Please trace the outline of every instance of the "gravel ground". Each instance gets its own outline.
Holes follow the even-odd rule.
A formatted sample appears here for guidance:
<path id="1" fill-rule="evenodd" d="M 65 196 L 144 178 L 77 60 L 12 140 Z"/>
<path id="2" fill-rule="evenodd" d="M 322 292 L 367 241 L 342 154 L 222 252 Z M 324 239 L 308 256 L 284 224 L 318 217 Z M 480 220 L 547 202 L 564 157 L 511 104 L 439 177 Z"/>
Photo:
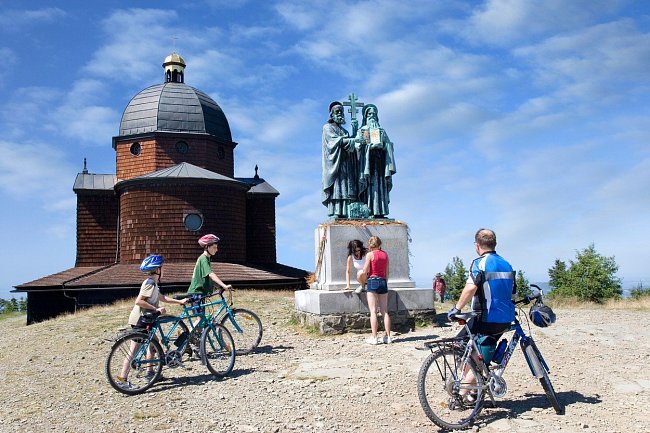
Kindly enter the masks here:
<path id="1" fill-rule="evenodd" d="M 93 309 L 27 327 L 23 318 L 0 320 L 0 393 L 3 403 L 0 413 L 0 432 L 434 432 L 439 430 L 425 416 L 417 399 L 416 378 L 426 352 L 415 348 L 435 336 L 451 336 L 456 330 L 431 326 L 397 336 L 393 345 L 370 346 L 362 343 L 367 335 L 351 334 L 322 337 L 294 327 L 289 319 L 293 310 L 293 293 L 238 292 L 236 305 L 255 310 L 263 320 L 265 334 L 257 353 L 237 358 L 233 374 L 224 380 L 214 380 L 200 361 L 185 362 L 184 368 L 162 370 L 165 378 L 143 395 L 128 397 L 113 390 L 104 378 L 103 367 L 113 337 L 129 314 L 131 303 Z M 551 380 L 567 413 L 559 416 L 550 408 L 539 382 L 530 375 L 520 352 L 516 351 L 505 375 L 509 392 L 496 409 L 484 409 L 473 431 L 487 432 L 650 432 L 650 376 L 646 367 L 650 362 L 650 312 L 598 309 L 557 310 L 559 321 L 548 329 L 533 328 L 533 335 L 551 367 Z"/>

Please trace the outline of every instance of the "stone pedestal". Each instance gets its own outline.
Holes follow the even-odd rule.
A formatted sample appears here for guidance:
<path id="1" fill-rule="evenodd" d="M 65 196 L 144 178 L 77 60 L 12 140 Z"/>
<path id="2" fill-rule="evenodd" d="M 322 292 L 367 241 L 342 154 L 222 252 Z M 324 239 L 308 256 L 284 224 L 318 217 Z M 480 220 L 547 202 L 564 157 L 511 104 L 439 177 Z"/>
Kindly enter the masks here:
<path id="1" fill-rule="evenodd" d="M 378 236 L 382 242 L 382 248 L 389 256 L 389 275 L 388 288 L 415 288 L 415 283 L 410 279 L 408 250 L 409 240 L 408 228 L 406 224 L 392 221 L 384 221 L 368 220 L 366 221 L 336 222 L 320 224 L 315 232 L 316 270 L 315 281 L 310 288 L 314 289 L 332 291 L 343 290 L 346 286 L 346 264 L 348 253 L 347 246 L 350 240 L 359 239 L 367 246 L 368 240 L 371 236 Z M 355 289 L 358 285 L 355 272 L 351 277 L 351 287 Z"/>
<path id="2" fill-rule="evenodd" d="M 416 318 L 430 319 L 435 315 L 432 288 L 416 288 L 409 275 L 409 256 L 408 252 L 409 236 L 407 224 L 393 221 L 366 220 L 368 221 L 349 221 L 325 223 L 318 226 L 315 233 L 316 269 L 315 281 L 309 289 L 295 292 L 295 300 L 296 314 L 303 325 L 317 325 L 322 333 L 339 333 L 347 331 L 362 331 L 370 328 L 369 313 L 366 292 L 360 294 L 342 291 L 346 286 L 346 266 L 348 241 L 355 239 L 361 240 L 366 246 L 370 236 L 378 236 L 382 241 L 382 248 L 389 256 L 388 307 L 394 330 L 404 332 L 414 328 Z M 350 287 L 354 289 L 359 285 L 356 279 L 356 272 L 353 268 L 354 274 L 350 276 Z"/>

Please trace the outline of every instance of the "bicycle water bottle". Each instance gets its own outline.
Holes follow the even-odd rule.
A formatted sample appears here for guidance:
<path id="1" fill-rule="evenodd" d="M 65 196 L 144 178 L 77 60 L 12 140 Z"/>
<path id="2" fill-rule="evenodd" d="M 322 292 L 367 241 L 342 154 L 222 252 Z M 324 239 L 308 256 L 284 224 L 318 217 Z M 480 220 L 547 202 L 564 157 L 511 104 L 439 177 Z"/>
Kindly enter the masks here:
<path id="1" fill-rule="evenodd" d="M 495 350 L 492 360 L 493 363 L 500 364 L 503 359 L 504 354 L 506 350 L 507 344 L 507 339 L 503 338 L 499 343 Z"/>

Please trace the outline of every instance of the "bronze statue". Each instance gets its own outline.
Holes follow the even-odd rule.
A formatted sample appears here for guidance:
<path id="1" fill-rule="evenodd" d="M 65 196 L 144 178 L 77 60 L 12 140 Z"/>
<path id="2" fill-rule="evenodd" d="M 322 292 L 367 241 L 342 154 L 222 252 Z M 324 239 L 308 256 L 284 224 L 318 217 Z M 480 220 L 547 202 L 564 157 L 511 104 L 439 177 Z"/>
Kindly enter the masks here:
<path id="1" fill-rule="evenodd" d="M 389 205 L 390 201 L 389 194 L 392 188 L 392 177 L 396 172 L 393 145 L 384 129 L 380 127 L 377 107 L 372 104 L 366 104 L 362 110 L 363 116 L 362 125 L 356 136 L 361 140 L 357 146 L 360 171 L 359 190 L 359 200 L 367 205 L 371 216 L 375 218 L 382 218 L 389 214 Z"/>
<path id="2" fill-rule="evenodd" d="M 336 219 L 361 218 L 384 218 L 389 212 L 389 194 L 392 187 L 392 176 L 396 172 L 393 149 L 393 145 L 384 129 L 380 127 L 377 107 L 372 104 L 365 105 L 357 101 L 356 95 L 351 94 L 347 103 L 342 104 L 337 101 L 330 103 L 329 121 L 323 126 L 322 143 L 322 182 L 323 187 L 322 202 L 328 209 L 328 217 Z M 341 125 L 345 124 L 344 105 L 350 106 L 352 134 Z M 357 107 L 362 107 L 362 127 L 357 131 Z"/>
<path id="3" fill-rule="evenodd" d="M 341 126 L 345 123 L 343 106 L 340 102 L 336 101 L 330 104 L 329 108 L 330 114 L 328 122 L 323 126 L 322 139 L 322 202 L 328 209 L 328 216 L 335 218 L 348 218 L 348 205 L 358 200 L 358 184 L 359 171 L 355 145 L 361 140 L 351 137 L 347 130 Z"/>

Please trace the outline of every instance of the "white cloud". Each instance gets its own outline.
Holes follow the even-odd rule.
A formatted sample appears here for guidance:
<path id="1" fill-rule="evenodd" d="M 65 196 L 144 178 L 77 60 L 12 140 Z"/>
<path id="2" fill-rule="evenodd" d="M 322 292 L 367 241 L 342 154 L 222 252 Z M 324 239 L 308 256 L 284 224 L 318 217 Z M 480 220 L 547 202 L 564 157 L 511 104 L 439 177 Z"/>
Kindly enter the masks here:
<path id="1" fill-rule="evenodd" d="M 588 0 L 568 2 L 560 0 L 549 0 L 542 2 L 531 2 L 523 0 L 490 0 L 477 7 L 468 19 L 456 23 L 453 27 L 449 25 L 448 29 L 459 33 L 468 40 L 478 45 L 489 44 L 508 46 L 527 40 L 535 39 L 557 33 L 569 31 L 595 22 L 603 17 L 612 13 L 621 8 L 624 2 L 618 1 L 604 2 L 596 4 Z"/>
<path id="2" fill-rule="evenodd" d="M 4 10 L 0 17 L 0 29 L 9 30 L 16 30 L 21 29 L 26 26 L 35 25 L 42 23 L 53 22 L 57 22 L 66 17 L 67 13 L 63 10 L 59 8 L 52 7 L 50 8 L 46 8 L 30 10 Z"/>
<path id="3" fill-rule="evenodd" d="M 593 100 L 593 93 L 626 93 L 635 93 L 639 85 L 644 85 L 647 78 L 647 72 L 650 68 L 650 33 L 640 31 L 634 22 L 627 20 L 622 20 L 580 29 L 570 33 L 552 37 L 538 44 L 517 49 L 513 52 L 534 64 L 535 77 L 542 85 L 551 86 L 574 83 L 580 91 L 570 93 L 568 97 Z"/>
<path id="4" fill-rule="evenodd" d="M 106 83 L 98 80 L 83 79 L 73 83 L 73 87 L 66 95 L 62 104 L 54 110 L 51 117 L 56 129 L 61 135 L 78 140 L 85 144 L 102 145 L 109 145 L 112 136 L 117 135 L 121 116 L 114 108 L 102 105 L 96 105 L 105 99 L 110 91 Z"/>
<path id="5" fill-rule="evenodd" d="M 185 34 L 175 34 L 169 30 L 172 24 L 178 17 L 176 11 L 153 9 L 133 9 L 115 11 L 102 22 L 103 31 L 109 39 L 108 43 L 97 50 L 84 68 L 85 71 L 94 75 L 119 81 L 127 79 L 133 82 L 150 82 L 154 76 L 162 77 L 161 64 L 167 54 L 172 51 L 173 43 L 173 36 L 183 37 Z"/>
<path id="6" fill-rule="evenodd" d="M 48 114 L 51 106 L 56 103 L 61 96 L 61 91 L 55 88 L 43 87 L 26 87 L 16 89 L 8 99 L 8 103 L 0 108 L 0 118 L 2 121 L 5 137 L 16 139 L 30 139 L 35 132 L 40 131 L 49 127 Z"/>
<path id="7" fill-rule="evenodd" d="M 52 146 L 38 143 L 0 141 L 0 151 L 4 156 L 0 161 L 0 189 L 6 194 L 18 199 L 24 199 L 28 197 L 37 197 L 42 206 L 51 206 L 54 210 L 60 206 L 50 204 L 69 197 L 71 185 L 74 178 L 74 170 L 68 165 L 63 151 Z"/>

